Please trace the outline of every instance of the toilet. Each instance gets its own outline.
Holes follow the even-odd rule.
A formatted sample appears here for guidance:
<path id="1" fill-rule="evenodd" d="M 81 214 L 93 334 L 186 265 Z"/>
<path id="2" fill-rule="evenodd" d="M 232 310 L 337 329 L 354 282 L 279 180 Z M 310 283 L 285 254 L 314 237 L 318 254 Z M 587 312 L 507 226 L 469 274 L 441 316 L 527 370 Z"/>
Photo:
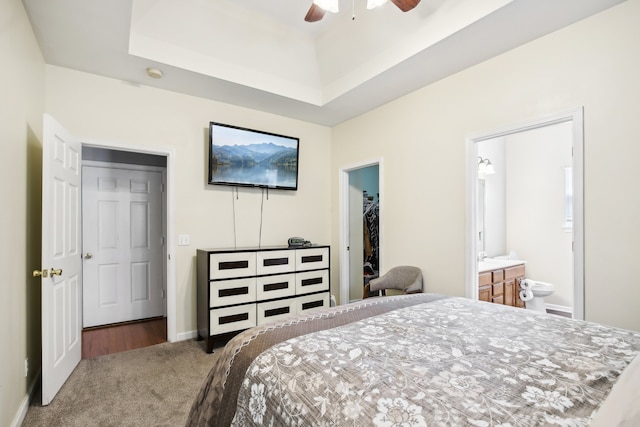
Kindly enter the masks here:
<path id="1" fill-rule="evenodd" d="M 554 292 L 554 288 L 553 284 L 527 279 L 521 281 L 521 292 L 528 287 L 531 291 L 530 298 L 524 298 L 526 310 L 527 309 L 546 313 L 546 306 L 544 300 L 545 297 L 550 295 Z"/>

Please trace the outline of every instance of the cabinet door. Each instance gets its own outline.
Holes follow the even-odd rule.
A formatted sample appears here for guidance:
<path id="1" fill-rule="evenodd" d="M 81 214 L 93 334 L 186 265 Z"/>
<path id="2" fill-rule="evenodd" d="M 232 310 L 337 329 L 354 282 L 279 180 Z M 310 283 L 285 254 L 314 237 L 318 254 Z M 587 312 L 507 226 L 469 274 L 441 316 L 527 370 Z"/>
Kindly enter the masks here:
<path id="1" fill-rule="evenodd" d="M 479 289 L 479 300 L 489 302 L 491 302 L 491 285 L 484 285 L 486 286 L 481 286 Z"/>
<path id="2" fill-rule="evenodd" d="M 503 304 L 504 302 L 504 284 L 505 283 L 501 282 L 500 283 L 496 283 L 492 284 L 492 294 L 491 301 L 494 303 Z"/>
<path id="3" fill-rule="evenodd" d="M 504 282 L 504 303 L 505 305 L 514 306 L 515 304 L 515 280 L 511 279 Z"/>

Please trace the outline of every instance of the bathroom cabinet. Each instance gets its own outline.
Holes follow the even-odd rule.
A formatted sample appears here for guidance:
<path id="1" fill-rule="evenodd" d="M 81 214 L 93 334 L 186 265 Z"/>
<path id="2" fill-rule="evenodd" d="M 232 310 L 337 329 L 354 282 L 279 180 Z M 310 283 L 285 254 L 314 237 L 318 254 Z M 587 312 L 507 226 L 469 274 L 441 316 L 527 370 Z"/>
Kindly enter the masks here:
<path id="1" fill-rule="evenodd" d="M 524 264 L 520 264 L 504 268 L 498 268 L 479 272 L 479 289 L 478 300 L 518 307 L 524 307 L 524 303 L 519 296 L 519 290 L 520 280 L 524 279 L 525 275 L 525 268 Z"/>

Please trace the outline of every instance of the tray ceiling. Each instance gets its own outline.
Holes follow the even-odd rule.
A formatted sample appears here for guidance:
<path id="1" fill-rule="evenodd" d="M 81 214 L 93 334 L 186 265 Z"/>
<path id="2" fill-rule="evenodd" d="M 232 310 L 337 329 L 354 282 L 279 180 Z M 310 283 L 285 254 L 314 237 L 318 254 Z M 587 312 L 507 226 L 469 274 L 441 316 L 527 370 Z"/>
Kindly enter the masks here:
<path id="1" fill-rule="evenodd" d="M 46 63 L 251 108 L 328 126 L 336 125 L 419 88 L 624 1 L 614 0 L 424 0 L 412 11 L 403 13 L 390 3 L 373 10 L 365 9 L 365 0 L 340 0 L 340 13 L 327 13 L 322 21 L 307 24 L 303 19 L 312 1 L 294 0 L 124 0 L 117 1 L 81 0 L 23 0 Z M 163 79 L 153 79 L 144 72 L 149 67 L 162 69 Z"/>

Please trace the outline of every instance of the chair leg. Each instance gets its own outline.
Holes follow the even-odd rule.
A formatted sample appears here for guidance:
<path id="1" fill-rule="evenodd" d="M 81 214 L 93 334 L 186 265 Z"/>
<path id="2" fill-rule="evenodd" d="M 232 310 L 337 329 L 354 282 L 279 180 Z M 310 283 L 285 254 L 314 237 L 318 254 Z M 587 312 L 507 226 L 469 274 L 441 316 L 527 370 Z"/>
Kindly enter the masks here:
<path id="1" fill-rule="evenodd" d="M 370 289 L 370 285 L 367 283 L 368 284 L 364 285 L 363 292 L 363 299 L 367 298 L 369 297 Z"/>

